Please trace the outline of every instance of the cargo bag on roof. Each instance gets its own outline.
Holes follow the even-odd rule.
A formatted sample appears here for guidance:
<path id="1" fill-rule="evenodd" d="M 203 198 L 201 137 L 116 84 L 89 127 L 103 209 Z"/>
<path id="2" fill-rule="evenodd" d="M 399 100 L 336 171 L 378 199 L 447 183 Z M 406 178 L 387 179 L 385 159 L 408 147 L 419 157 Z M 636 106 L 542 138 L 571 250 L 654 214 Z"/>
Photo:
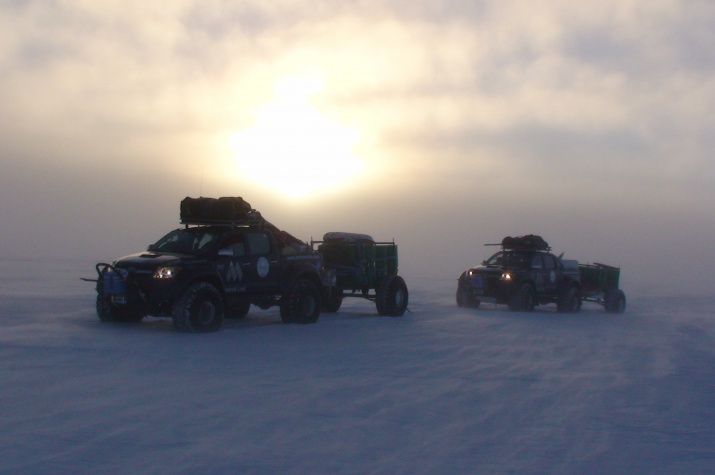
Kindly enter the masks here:
<path id="1" fill-rule="evenodd" d="M 181 201 L 180 208 L 180 217 L 182 221 L 229 221 L 246 219 L 251 211 L 251 205 L 240 197 L 203 198 L 205 197 L 195 198 L 187 197 Z"/>
<path id="2" fill-rule="evenodd" d="M 515 237 L 507 236 L 502 241 L 502 247 L 510 249 L 548 250 L 548 243 L 540 236 L 531 234 L 529 235 Z"/>

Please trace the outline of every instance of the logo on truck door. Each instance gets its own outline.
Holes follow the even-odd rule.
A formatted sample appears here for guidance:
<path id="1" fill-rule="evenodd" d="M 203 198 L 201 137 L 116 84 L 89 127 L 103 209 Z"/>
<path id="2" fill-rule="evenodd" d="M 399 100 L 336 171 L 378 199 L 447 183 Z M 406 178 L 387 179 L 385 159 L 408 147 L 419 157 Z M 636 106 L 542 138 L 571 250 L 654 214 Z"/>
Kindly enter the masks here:
<path id="1" fill-rule="evenodd" d="M 260 278 L 263 278 L 267 276 L 270 270 L 270 265 L 268 259 L 265 257 L 260 257 L 257 262 L 257 272 Z"/>
<path id="2" fill-rule="evenodd" d="M 229 265 L 228 270 L 226 276 L 226 283 L 230 283 L 242 280 L 243 276 L 240 265 L 236 265 L 232 261 Z"/>

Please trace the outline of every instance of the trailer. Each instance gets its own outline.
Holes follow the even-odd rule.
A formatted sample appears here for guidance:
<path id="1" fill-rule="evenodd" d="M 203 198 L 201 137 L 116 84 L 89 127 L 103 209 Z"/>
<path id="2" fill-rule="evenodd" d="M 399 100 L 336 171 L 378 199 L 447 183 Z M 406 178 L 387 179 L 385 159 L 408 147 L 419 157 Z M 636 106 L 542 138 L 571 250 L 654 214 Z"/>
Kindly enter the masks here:
<path id="1" fill-rule="evenodd" d="M 599 263 L 592 264 L 579 264 L 582 299 L 584 301 L 593 302 L 603 306 L 606 312 L 611 313 L 623 313 L 626 306 L 626 297 L 624 292 L 619 288 L 620 268 Z"/>
<path id="2" fill-rule="evenodd" d="M 370 235 L 344 232 L 329 232 L 324 235 L 322 240 L 311 240 L 311 246 L 322 256 L 324 269 L 331 274 L 333 281 L 330 286 L 324 286 L 323 305 L 322 311 L 337 313 L 345 297 L 360 297 L 375 302 L 379 315 L 392 316 L 402 316 L 407 309 L 408 299 L 408 290 L 404 280 L 398 273 L 398 251 L 395 242 L 376 242 Z"/>

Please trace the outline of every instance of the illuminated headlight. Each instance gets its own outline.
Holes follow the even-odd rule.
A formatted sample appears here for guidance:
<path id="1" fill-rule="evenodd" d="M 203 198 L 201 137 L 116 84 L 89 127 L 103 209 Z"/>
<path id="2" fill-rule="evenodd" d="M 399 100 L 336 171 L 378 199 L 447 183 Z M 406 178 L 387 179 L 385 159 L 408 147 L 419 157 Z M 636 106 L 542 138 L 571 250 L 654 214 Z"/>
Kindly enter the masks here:
<path id="1" fill-rule="evenodd" d="M 179 267 L 160 267 L 154 272 L 153 278 L 158 279 L 170 279 L 175 277 L 179 273 L 180 269 Z"/>
<path id="2" fill-rule="evenodd" d="M 501 279 L 502 277 L 502 280 L 510 281 L 512 278 L 511 274 L 509 273 L 503 273 Z"/>

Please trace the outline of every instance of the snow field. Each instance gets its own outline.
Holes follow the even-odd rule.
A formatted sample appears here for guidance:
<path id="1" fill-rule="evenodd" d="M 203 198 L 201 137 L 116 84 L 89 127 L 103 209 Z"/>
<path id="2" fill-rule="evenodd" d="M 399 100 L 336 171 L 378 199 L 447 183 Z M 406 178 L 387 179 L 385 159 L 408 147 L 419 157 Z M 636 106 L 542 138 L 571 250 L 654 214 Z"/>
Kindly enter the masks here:
<path id="1" fill-rule="evenodd" d="M 245 321 L 226 321 L 221 332 L 204 335 L 175 333 L 169 319 L 150 318 L 136 325 L 103 324 L 94 315 L 94 286 L 77 278 L 93 276 L 93 263 L 82 261 L 0 261 L 0 410 L 0 473 L 13 473 L 523 473 L 705 473 L 715 471 L 715 355 L 713 351 L 715 299 L 704 297 L 630 297 L 625 315 L 606 315 L 601 307 L 587 303 L 580 314 L 559 314 L 549 305 L 527 315 L 488 305 L 476 310 L 455 307 L 456 277 L 405 278 L 410 289 L 410 312 L 399 318 L 377 316 L 372 302 L 347 298 L 339 314 L 323 314 L 315 325 L 282 325 L 277 310 L 252 309 Z"/>

